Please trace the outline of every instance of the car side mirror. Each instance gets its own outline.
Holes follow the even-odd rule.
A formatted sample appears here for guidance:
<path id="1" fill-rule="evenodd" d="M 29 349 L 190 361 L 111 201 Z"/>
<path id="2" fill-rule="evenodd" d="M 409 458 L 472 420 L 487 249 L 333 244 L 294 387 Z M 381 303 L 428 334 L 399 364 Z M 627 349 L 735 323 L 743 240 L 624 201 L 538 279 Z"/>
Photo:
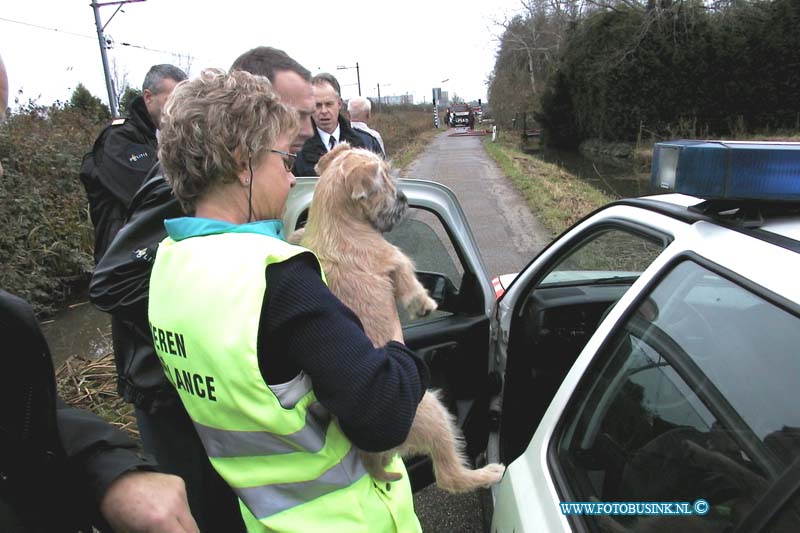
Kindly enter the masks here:
<path id="1" fill-rule="evenodd" d="M 457 300 L 458 294 L 458 290 L 450 279 L 443 274 L 432 272 L 417 271 L 416 276 L 420 283 L 425 287 L 429 294 L 437 303 L 439 310 L 454 310 L 454 305 Z"/>

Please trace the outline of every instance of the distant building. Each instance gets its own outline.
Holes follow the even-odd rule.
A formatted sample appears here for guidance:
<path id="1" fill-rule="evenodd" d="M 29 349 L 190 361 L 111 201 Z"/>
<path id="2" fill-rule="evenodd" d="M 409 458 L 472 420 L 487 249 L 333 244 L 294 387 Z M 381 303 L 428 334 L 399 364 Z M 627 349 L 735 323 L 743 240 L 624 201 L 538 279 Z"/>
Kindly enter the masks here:
<path id="1" fill-rule="evenodd" d="M 404 95 L 385 96 L 381 96 L 381 103 L 387 105 L 414 105 L 414 100 L 413 95 L 409 94 L 402 94 Z"/>
<path id="2" fill-rule="evenodd" d="M 447 91 L 442 91 L 441 88 L 433 88 L 432 92 L 433 98 L 436 103 L 438 107 L 446 107 L 450 105 L 448 93 Z"/>

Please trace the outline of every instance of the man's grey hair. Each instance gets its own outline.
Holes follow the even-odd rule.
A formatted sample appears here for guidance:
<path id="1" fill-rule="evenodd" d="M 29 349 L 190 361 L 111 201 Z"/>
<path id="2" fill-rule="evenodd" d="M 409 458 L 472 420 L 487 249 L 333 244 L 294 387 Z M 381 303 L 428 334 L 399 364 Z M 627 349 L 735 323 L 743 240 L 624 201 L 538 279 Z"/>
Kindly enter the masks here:
<path id="1" fill-rule="evenodd" d="M 159 64 L 152 66 L 146 75 L 143 83 L 142 90 L 148 90 L 154 94 L 159 94 L 161 87 L 161 82 L 165 79 L 170 79 L 179 82 L 186 80 L 187 76 L 185 72 L 176 66 L 169 64 Z"/>
<path id="2" fill-rule="evenodd" d="M 351 120 L 353 116 L 366 118 L 369 116 L 371 109 L 371 101 L 365 97 L 358 96 L 350 99 L 348 103 L 348 112 L 351 114 Z"/>
<path id="3" fill-rule="evenodd" d="M 332 86 L 338 96 L 341 98 L 341 91 L 339 83 L 335 76 L 329 73 L 321 73 L 314 76 L 311 80 L 312 85 L 317 86 L 323 83 L 326 83 Z"/>
<path id="4" fill-rule="evenodd" d="M 271 82 L 275 82 L 275 77 L 278 72 L 289 71 L 296 73 L 305 81 L 311 81 L 311 76 L 310 71 L 306 69 L 282 50 L 271 47 L 261 46 L 252 49 L 240 55 L 231 66 L 231 70 L 240 70 L 248 72 L 252 74 L 267 77 Z"/>

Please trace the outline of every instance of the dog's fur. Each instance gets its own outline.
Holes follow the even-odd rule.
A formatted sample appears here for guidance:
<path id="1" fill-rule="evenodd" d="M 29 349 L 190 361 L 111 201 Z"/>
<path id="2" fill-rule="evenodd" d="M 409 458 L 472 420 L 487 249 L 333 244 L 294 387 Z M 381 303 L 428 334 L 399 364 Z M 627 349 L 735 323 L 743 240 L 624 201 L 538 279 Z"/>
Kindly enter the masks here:
<path id="1" fill-rule="evenodd" d="M 388 166 L 380 157 L 367 150 L 353 149 L 345 143 L 341 143 L 319 160 L 316 168 L 320 178 L 316 187 L 306 227 L 302 233 L 293 234 L 292 238 L 317 254 L 331 290 L 361 319 L 367 335 L 376 347 L 385 345 L 399 328 L 399 318 L 395 302 L 400 302 L 412 317 L 424 316 L 436 309 L 436 303 L 417 279 L 412 261 L 396 247 L 387 242 L 382 235 L 402 219 L 408 208 L 407 199 L 390 178 Z M 477 470 L 469 470 L 463 450 L 463 443 L 451 414 L 431 390 L 424 395 L 417 409 L 414 421 L 406 442 L 398 449 L 378 454 L 361 452 L 365 467 L 374 478 L 386 481 L 399 479 L 399 474 L 387 472 L 384 467 L 395 452 L 406 455 L 427 454 L 431 456 L 438 486 L 452 492 L 462 492 L 492 485 L 500 480 L 504 471 L 503 465 L 491 464 Z"/>

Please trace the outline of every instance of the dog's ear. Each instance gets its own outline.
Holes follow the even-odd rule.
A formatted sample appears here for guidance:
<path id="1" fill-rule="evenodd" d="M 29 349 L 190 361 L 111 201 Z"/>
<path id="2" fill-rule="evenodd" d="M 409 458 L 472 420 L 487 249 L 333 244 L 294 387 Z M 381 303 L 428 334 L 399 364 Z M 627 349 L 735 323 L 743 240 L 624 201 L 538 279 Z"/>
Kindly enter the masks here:
<path id="1" fill-rule="evenodd" d="M 374 161 L 362 162 L 349 170 L 349 174 L 347 182 L 350 186 L 352 200 L 358 200 L 367 198 L 375 188 L 377 176 L 380 171 L 380 165 Z"/>
<path id="2" fill-rule="evenodd" d="M 338 144 L 320 159 L 316 165 L 315 170 L 320 177 L 323 174 L 332 161 L 333 161 L 342 153 L 351 149 L 350 144 L 344 141 Z"/>

